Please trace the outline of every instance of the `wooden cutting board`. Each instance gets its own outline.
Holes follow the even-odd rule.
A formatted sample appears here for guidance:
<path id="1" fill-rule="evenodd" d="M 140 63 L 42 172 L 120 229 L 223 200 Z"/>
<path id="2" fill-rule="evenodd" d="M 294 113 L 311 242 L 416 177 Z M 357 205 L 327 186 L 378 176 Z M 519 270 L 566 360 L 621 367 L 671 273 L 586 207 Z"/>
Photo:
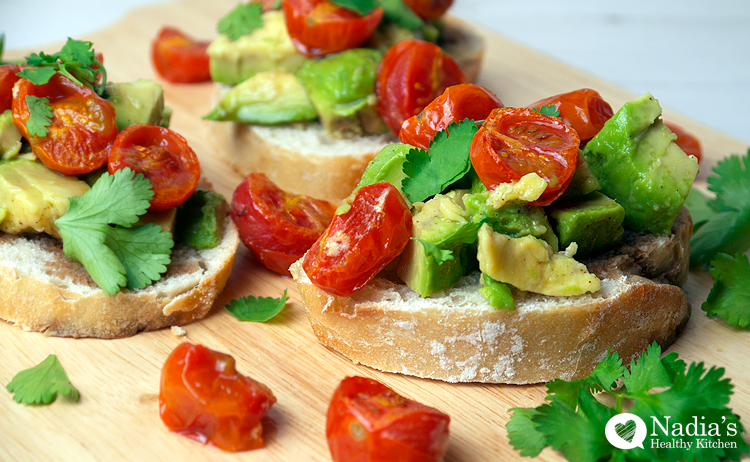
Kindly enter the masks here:
<path id="1" fill-rule="evenodd" d="M 75 404 L 63 396 L 49 406 L 28 406 L 15 403 L 10 393 L 0 389 L 0 460 L 118 461 L 123 460 L 173 461 L 177 460 L 330 461 L 325 435 L 325 414 L 330 396 L 342 377 L 353 375 L 371 376 L 407 396 L 445 411 L 452 417 L 450 443 L 446 461 L 485 461 L 522 459 L 509 444 L 505 428 L 512 407 L 535 407 L 543 402 L 545 386 L 513 386 L 474 384 L 452 384 L 383 373 L 356 364 L 318 344 L 309 327 L 293 281 L 277 276 L 260 266 L 244 247 L 238 253 L 231 278 L 208 319 L 186 326 L 187 340 L 234 355 L 240 371 L 268 385 L 278 398 L 265 427 L 266 449 L 230 455 L 212 447 L 205 447 L 168 431 L 158 416 L 158 391 L 161 366 L 172 349 L 185 340 L 165 330 L 117 340 L 51 338 L 0 322 L 0 383 L 4 387 L 18 371 L 37 364 L 52 352 L 57 355 L 74 385 L 81 391 L 81 401 Z M 84 39 L 93 41 L 97 51 L 103 51 L 110 81 L 128 81 L 143 77 L 157 79 L 150 65 L 150 42 L 161 25 L 174 25 L 198 37 L 214 38 L 217 19 L 234 6 L 235 0 L 213 1 L 192 0 L 134 10 L 120 22 Z M 595 88 L 616 108 L 635 95 L 484 30 L 487 46 L 480 82 L 496 92 L 507 105 L 525 105 L 549 95 L 584 87 Z M 750 346 L 750 331 L 734 329 L 717 319 L 709 319 L 700 308 L 713 282 L 707 273 L 692 273 L 685 289 L 694 312 L 687 328 L 672 347 L 683 359 L 724 367 L 736 388 L 731 405 L 747 426 L 750 417 L 750 372 L 746 363 Z M 174 109 L 172 127 L 187 138 L 201 160 L 205 176 L 228 198 L 242 178 L 216 158 L 206 140 L 206 124 L 199 118 L 209 111 L 210 84 L 182 85 L 164 84 L 167 104 Z M 248 295 L 278 297 L 288 287 L 291 298 L 284 312 L 269 323 L 241 323 L 220 309 L 233 298 Z M 745 153 L 747 145 L 667 110 L 664 117 L 684 125 L 702 139 L 706 151 L 700 180 L 717 160 L 731 153 Z M 546 448 L 537 460 L 563 460 L 559 454 Z M 7 58 L 19 58 L 32 49 L 7 53 Z M 43 49 L 48 52 L 57 51 L 65 38 Z"/>

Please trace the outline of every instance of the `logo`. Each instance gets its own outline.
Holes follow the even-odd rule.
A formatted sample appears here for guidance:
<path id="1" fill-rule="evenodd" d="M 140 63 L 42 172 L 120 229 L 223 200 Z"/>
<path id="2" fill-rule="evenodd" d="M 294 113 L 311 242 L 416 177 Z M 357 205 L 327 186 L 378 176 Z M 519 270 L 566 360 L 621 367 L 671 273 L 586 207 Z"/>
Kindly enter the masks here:
<path id="1" fill-rule="evenodd" d="M 645 422 L 639 417 L 633 414 L 627 413 L 620 413 L 611 418 L 608 422 L 605 429 L 605 435 L 610 444 L 620 449 L 632 449 L 636 447 L 643 448 L 643 443 L 647 435 L 647 428 Z"/>

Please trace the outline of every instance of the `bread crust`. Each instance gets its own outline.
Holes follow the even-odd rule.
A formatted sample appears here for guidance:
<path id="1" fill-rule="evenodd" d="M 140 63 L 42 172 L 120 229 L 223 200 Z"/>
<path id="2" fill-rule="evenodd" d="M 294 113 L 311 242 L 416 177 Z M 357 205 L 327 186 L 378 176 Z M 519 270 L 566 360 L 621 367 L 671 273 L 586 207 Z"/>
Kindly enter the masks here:
<path id="1" fill-rule="evenodd" d="M 376 278 L 360 291 L 349 297 L 334 296 L 315 287 L 304 272 L 299 260 L 290 269 L 296 282 L 313 330 L 321 342 L 356 362 L 384 371 L 454 382 L 477 382 L 523 384 L 544 382 L 557 378 L 571 380 L 588 375 L 610 350 L 617 352 L 627 365 L 655 340 L 665 349 L 685 325 L 690 312 L 684 292 L 677 285 L 656 282 L 641 275 L 646 267 L 637 263 L 625 251 L 611 253 L 603 260 L 596 260 L 589 268 L 602 278 L 602 288 L 598 293 L 572 297 L 552 297 L 529 293 L 516 295 L 516 311 L 494 310 L 477 291 L 479 274 L 466 277 L 453 289 L 423 299 L 403 284 L 386 278 Z M 684 209 L 669 239 L 673 249 L 688 249 L 692 225 L 687 213 Z M 675 280 L 684 280 L 680 273 Z"/>

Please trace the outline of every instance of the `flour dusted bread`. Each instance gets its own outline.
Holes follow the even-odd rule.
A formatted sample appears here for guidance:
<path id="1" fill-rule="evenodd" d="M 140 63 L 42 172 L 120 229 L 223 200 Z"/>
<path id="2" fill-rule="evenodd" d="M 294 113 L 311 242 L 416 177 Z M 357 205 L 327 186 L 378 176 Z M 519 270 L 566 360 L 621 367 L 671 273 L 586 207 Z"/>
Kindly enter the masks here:
<path id="1" fill-rule="evenodd" d="M 214 248 L 200 251 L 179 245 L 174 248 L 167 273 L 157 282 L 143 289 L 130 291 L 126 289 L 110 297 L 95 285 L 82 265 L 69 259 L 63 254 L 61 242 L 45 235 L 16 235 L 0 233 L 0 317 L 28 331 L 37 331 L 56 336 L 112 338 L 131 336 L 140 331 L 148 331 L 176 325 L 183 325 L 204 317 L 211 308 L 217 295 L 223 288 L 230 273 L 238 242 L 238 234 L 232 221 L 227 218 L 220 244 Z"/>
<path id="2" fill-rule="evenodd" d="M 686 279 L 692 221 L 684 208 L 668 236 L 627 235 L 622 248 L 587 262 L 588 268 L 602 278 L 602 289 L 596 293 L 572 297 L 553 297 L 529 293 L 516 295 L 516 311 L 493 309 L 477 291 L 479 275 L 466 276 L 455 288 L 423 299 L 405 285 L 390 277 L 376 278 L 350 297 L 333 296 L 313 286 L 298 260 L 291 268 L 313 330 L 320 341 L 356 362 L 381 370 L 453 382 L 480 382 L 522 384 L 543 382 L 558 378 L 569 380 L 588 375 L 610 350 L 617 351 L 627 365 L 655 340 L 665 349 L 688 320 L 689 312 L 685 294 L 676 284 Z"/>

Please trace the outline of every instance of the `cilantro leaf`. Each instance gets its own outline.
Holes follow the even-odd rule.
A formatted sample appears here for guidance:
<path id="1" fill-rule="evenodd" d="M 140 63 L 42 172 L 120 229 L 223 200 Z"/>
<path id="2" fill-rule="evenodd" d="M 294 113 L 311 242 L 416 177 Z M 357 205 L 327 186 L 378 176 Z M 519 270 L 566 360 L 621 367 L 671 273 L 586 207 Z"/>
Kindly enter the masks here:
<path id="1" fill-rule="evenodd" d="M 151 225 L 133 229 L 129 229 L 146 210 L 153 195 L 150 182 L 141 175 L 127 168 L 117 171 L 113 176 L 106 173 L 83 196 L 71 198 L 69 210 L 55 222 L 61 233 L 65 255 L 75 261 L 82 263 L 89 273 L 93 281 L 110 296 L 126 285 L 131 289 L 141 288 L 160 277 L 166 270 L 173 242 L 170 235 Z"/>
<path id="2" fill-rule="evenodd" d="M 27 404 L 48 404 L 54 401 L 58 394 L 69 395 L 76 403 L 80 398 L 79 391 L 72 385 L 57 358 L 54 354 L 50 354 L 47 358 L 37 365 L 16 374 L 6 387 L 9 391 L 14 393 L 13 398 L 16 402 Z"/>
<path id="3" fill-rule="evenodd" d="M 672 381 L 660 359 L 660 349 L 657 344 L 652 344 L 641 358 L 633 362 L 633 365 L 630 370 L 625 369 L 623 379 L 623 385 L 626 387 L 629 394 L 638 395 L 647 393 L 652 388 L 666 387 L 670 385 Z"/>
<path id="4" fill-rule="evenodd" d="M 521 456 L 536 457 L 547 444 L 547 440 L 544 434 L 537 430 L 536 426 L 531 419 L 539 413 L 535 409 L 521 408 L 512 408 L 513 416 L 506 426 L 510 444 L 519 451 Z"/>
<path id="5" fill-rule="evenodd" d="M 361 16 L 365 16 L 378 6 L 377 1 L 375 0 L 331 0 L 331 2 L 339 6 L 349 10 L 355 12 Z"/>
<path id="6" fill-rule="evenodd" d="M 263 26 L 262 9 L 262 4 L 258 2 L 251 2 L 247 4 L 240 3 L 231 11 L 226 15 L 220 19 L 217 25 L 217 31 L 228 36 L 232 41 L 236 40 L 245 35 L 249 34 L 255 30 Z"/>
<path id="7" fill-rule="evenodd" d="M 53 115 L 53 110 L 49 104 L 49 100 L 45 97 L 41 98 L 31 95 L 26 95 L 25 98 L 29 113 L 29 117 L 26 122 L 26 126 L 29 134 L 33 136 L 46 137 L 48 133 L 47 127 L 51 124 L 51 119 Z"/>
<path id="8" fill-rule="evenodd" d="M 383 19 L 393 23 L 400 27 L 413 31 L 418 30 L 425 26 L 425 22 L 410 8 L 401 0 L 381 0 L 380 4 L 384 10 Z"/>
<path id="9" fill-rule="evenodd" d="M 458 123 L 452 123 L 444 130 L 439 131 L 430 143 L 429 152 L 418 148 L 411 149 L 407 155 L 403 170 L 407 177 L 403 179 L 401 189 L 412 203 L 422 201 L 441 192 L 469 172 L 471 165 L 469 157 L 469 149 L 473 136 L 478 130 L 472 119 L 465 119 Z"/>
<path id="10" fill-rule="evenodd" d="M 691 188 L 685 201 L 684 205 L 690 213 L 693 223 L 695 233 L 703 224 L 715 218 L 717 213 L 709 206 L 710 198 L 695 188 Z"/>
<path id="11" fill-rule="evenodd" d="M 452 250 L 444 249 L 440 248 L 438 244 L 430 242 L 420 238 L 411 238 L 420 242 L 424 248 L 426 256 L 431 257 L 435 260 L 438 265 L 442 265 L 446 261 L 454 259 Z"/>
<path id="12" fill-rule="evenodd" d="M 557 117 L 561 116 L 560 115 L 560 112 L 555 105 L 549 104 L 551 105 L 544 105 L 537 109 L 538 108 L 533 108 L 533 110 L 541 114 L 546 115 Z"/>
<path id="13" fill-rule="evenodd" d="M 242 321 L 265 322 L 271 319 L 281 312 L 285 306 L 288 299 L 286 288 L 281 298 L 261 297 L 248 296 L 233 300 L 223 308 L 232 315 L 236 318 Z"/>
<path id="14" fill-rule="evenodd" d="M 51 77 L 57 73 L 56 69 L 49 67 L 41 67 L 37 68 L 26 68 L 16 74 L 20 77 L 25 78 L 35 85 L 40 85 L 48 83 Z"/>
<path id="15" fill-rule="evenodd" d="M 106 84 L 106 72 L 101 62 L 96 59 L 94 50 L 91 42 L 76 40 L 69 38 L 66 43 L 59 52 L 50 55 L 43 52 L 30 54 L 25 60 L 27 68 L 17 74 L 22 77 L 26 78 L 36 85 L 47 83 L 55 73 L 59 73 L 67 77 L 80 86 L 85 86 L 93 90 L 100 96 L 104 94 L 104 88 Z M 97 83 L 99 73 L 102 75 L 101 83 Z"/>
<path id="16" fill-rule="evenodd" d="M 728 324 L 743 327 L 750 327 L 750 287 L 746 284 L 750 277 L 750 263 L 747 256 L 742 253 L 738 253 L 733 257 L 726 254 L 718 254 L 711 264 L 710 272 L 715 281 L 706 301 L 700 306 L 710 316 L 721 316 Z"/>

